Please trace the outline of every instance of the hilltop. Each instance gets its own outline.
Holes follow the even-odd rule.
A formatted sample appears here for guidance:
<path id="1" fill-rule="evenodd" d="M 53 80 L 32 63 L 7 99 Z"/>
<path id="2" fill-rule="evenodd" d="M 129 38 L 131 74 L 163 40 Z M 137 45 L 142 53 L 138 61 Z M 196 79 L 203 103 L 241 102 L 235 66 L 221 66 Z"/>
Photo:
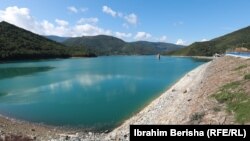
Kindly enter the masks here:
<path id="1" fill-rule="evenodd" d="M 80 47 L 95 53 L 95 54 L 100 55 L 108 55 L 117 54 L 120 49 L 121 51 L 122 46 L 126 44 L 125 43 L 123 40 L 110 36 L 103 35 L 100 35 L 96 36 L 89 36 L 77 37 L 68 39 L 62 43 L 65 44 L 67 46 L 72 47 L 76 47 L 74 46 Z"/>
<path id="2" fill-rule="evenodd" d="M 48 39 L 44 37 L 13 25 L 8 23 L 4 21 L 3 20 L 0 24 L 0 60 L 14 60 L 23 59 L 21 60 L 28 59 L 36 59 L 57 58 L 67 58 L 73 56 L 94 56 L 90 53 L 87 53 L 85 50 L 77 48 L 73 48 L 69 49 L 63 45 L 57 42 Z"/>
<path id="3" fill-rule="evenodd" d="M 205 42 L 196 42 L 187 47 L 180 50 L 167 53 L 169 55 L 173 55 L 192 56 L 212 56 L 216 53 L 224 53 L 228 50 L 232 50 L 236 48 L 245 48 L 250 49 L 250 26 L 239 30 L 225 35 Z"/>

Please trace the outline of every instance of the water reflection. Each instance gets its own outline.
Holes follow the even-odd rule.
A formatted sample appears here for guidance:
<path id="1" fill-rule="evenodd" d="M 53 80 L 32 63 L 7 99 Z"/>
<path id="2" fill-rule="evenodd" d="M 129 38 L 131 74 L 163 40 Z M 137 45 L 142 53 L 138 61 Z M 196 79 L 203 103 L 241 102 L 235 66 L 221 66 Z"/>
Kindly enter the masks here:
<path id="1" fill-rule="evenodd" d="M 3 79 L 15 77 L 20 76 L 33 74 L 35 73 L 48 71 L 54 68 L 55 67 L 11 67 L 9 68 L 0 68 L 0 80 Z"/>
<path id="2" fill-rule="evenodd" d="M 99 86 L 98 83 L 105 82 L 110 80 L 111 81 L 115 80 L 124 79 L 142 80 L 143 78 L 138 77 L 134 77 L 126 75 L 98 75 L 87 74 L 83 75 L 79 75 L 72 79 L 67 80 L 46 85 L 29 89 L 23 91 L 19 91 L 9 92 L 8 95 L 5 93 L 0 93 L 0 96 L 5 96 L 6 98 L 5 99 L 1 99 L 1 101 L 8 103 L 22 104 L 26 104 L 35 103 L 35 102 L 40 99 L 35 100 L 34 96 L 40 94 L 53 94 L 55 90 L 55 93 L 59 91 L 65 92 L 66 91 L 71 91 L 74 87 L 79 86 L 83 87 L 81 88 L 83 89 L 87 89 L 91 88 L 93 89 L 94 84 L 95 86 L 95 90 L 97 91 L 101 91 L 102 87 Z M 128 90 L 132 92 L 132 93 L 136 91 L 136 85 L 133 83 L 126 83 Z M 32 99 L 29 98 L 34 97 Z M 39 96 L 36 97 L 39 98 Z"/>
<path id="3" fill-rule="evenodd" d="M 51 84 L 47 86 L 43 86 L 42 88 L 37 88 L 39 89 L 35 91 L 37 91 L 50 89 L 48 90 L 52 91 L 58 89 L 68 89 L 72 88 L 72 81 L 67 80 L 67 81 L 60 82 Z"/>
<path id="4" fill-rule="evenodd" d="M 0 80 L 0 113 L 8 116 L 35 122 L 42 122 L 47 124 L 56 125 L 85 126 L 93 128 L 103 128 L 107 129 L 113 127 L 139 110 L 145 104 L 153 98 L 161 93 L 168 86 L 188 71 L 201 64 L 200 62 L 195 62 L 189 58 L 161 57 L 161 61 L 156 60 L 154 56 L 110 56 L 108 57 L 100 57 L 93 59 L 69 59 L 58 61 L 49 61 L 47 62 L 0 64 L 0 68 L 8 68 L 12 67 L 18 69 L 23 72 L 16 72 L 10 77 Z M 37 74 L 33 74 L 27 68 L 32 67 L 36 67 L 40 68 L 45 66 L 52 66 L 57 68 L 47 72 Z M 15 76 L 31 75 L 31 77 L 17 77 Z M 33 71 L 37 73 L 42 71 Z M 20 69 L 26 67 L 24 70 Z"/>

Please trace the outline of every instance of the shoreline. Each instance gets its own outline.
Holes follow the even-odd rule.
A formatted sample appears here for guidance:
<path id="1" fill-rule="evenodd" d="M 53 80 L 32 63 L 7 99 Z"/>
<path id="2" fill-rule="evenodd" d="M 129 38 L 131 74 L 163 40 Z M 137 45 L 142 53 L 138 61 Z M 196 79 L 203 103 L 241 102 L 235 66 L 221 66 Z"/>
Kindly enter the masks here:
<path id="1" fill-rule="evenodd" d="M 195 68 L 187 73 L 173 84 L 167 90 L 161 94 L 147 105 L 139 112 L 130 118 L 123 122 L 123 124 L 116 128 L 106 136 L 105 140 L 129 140 L 129 125 L 132 124 L 176 124 L 177 122 L 173 119 L 166 120 L 168 115 L 170 115 L 174 112 L 171 112 L 167 113 L 165 111 L 163 115 L 161 109 L 165 109 L 166 108 L 171 104 L 172 104 L 171 100 L 173 100 L 181 95 L 186 95 L 192 91 L 191 88 L 190 88 L 186 86 L 190 84 L 194 86 L 201 81 L 205 72 L 207 68 L 210 64 L 212 62 L 207 62 Z M 195 82 L 196 83 L 192 82 L 196 78 Z M 180 121 L 178 124 L 182 124 Z M 160 119 L 165 119 L 163 120 Z"/>
<path id="2" fill-rule="evenodd" d="M 223 57 L 216 57 L 211 61 L 197 67 L 189 72 L 171 87 L 138 113 L 129 119 L 125 121 L 122 125 L 118 127 L 106 136 L 105 140 L 129 140 L 129 125 L 158 125 L 156 124 L 164 125 L 168 124 L 187 125 L 193 124 L 197 125 L 208 124 L 240 124 L 235 121 L 235 117 L 234 113 L 227 111 L 226 105 L 219 102 L 212 96 L 219 92 L 222 86 L 237 81 L 244 79 L 244 75 L 243 74 L 249 72 L 247 65 L 246 59 L 239 58 L 237 57 L 225 56 Z M 239 71 L 244 72 L 244 73 L 239 73 Z M 239 70 L 240 67 L 243 70 Z M 240 66 L 245 66 L 243 68 Z M 249 60 L 248 64 L 250 64 Z"/>
<path id="3" fill-rule="evenodd" d="M 66 137 L 67 135 L 72 136 L 72 133 L 79 138 L 90 139 L 96 138 L 99 139 L 111 140 L 114 138 L 114 134 L 117 134 L 117 129 L 119 129 L 125 125 L 129 122 L 136 117 L 137 119 L 140 114 L 140 113 L 149 107 L 151 107 L 152 103 L 156 103 L 154 102 L 157 101 L 164 95 L 170 91 L 172 91 L 172 88 L 183 81 L 183 79 L 185 79 L 189 73 L 193 73 L 195 71 L 199 70 L 205 66 L 206 66 L 211 62 L 209 62 L 199 66 L 188 72 L 182 77 L 175 82 L 170 86 L 162 93 L 152 101 L 150 102 L 146 105 L 141 110 L 136 113 L 131 117 L 123 122 L 117 127 L 110 131 L 99 132 L 93 131 L 88 131 L 83 129 L 85 128 L 68 128 L 64 126 L 56 126 L 48 125 L 41 123 L 35 123 L 21 120 L 0 115 L 0 123 L 14 124 L 21 127 L 23 126 L 28 127 L 32 126 L 31 127 L 33 128 L 29 130 L 31 131 L 34 128 L 38 133 L 39 134 L 33 135 L 28 135 L 28 137 L 34 138 L 34 136 L 42 136 L 44 135 L 40 135 L 39 130 L 42 130 L 44 133 L 44 129 L 45 130 L 50 132 L 45 134 L 49 134 L 49 137 L 41 138 L 47 140 L 57 138 L 55 139 L 59 139 L 63 137 Z M 0 127 L 0 132 L 1 130 L 1 125 Z M 13 132 L 11 133 L 15 133 L 15 131 Z M 26 133 L 29 131 L 25 131 Z M 0 134 L 1 136 L 1 131 Z"/>
<path id="4" fill-rule="evenodd" d="M 211 95 L 217 92 L 221 86 L 239 79 L 239 73 L 235 72 L 232 75 L 232 71 L 239 66 L 237 65 L 243 64 L 242 59 L 240 58 L 226 56 L 224 57 L 214 58 L 212 61 L 205 63 L 191 70 L 178 80 L 165 91 L 148 104 L 141 110 L 130 118 L 124 121 L 122 124 L 111 131 L 107 131 L 100 133 L 84 131 L 84 129 L 76 130 L 69 130 L 57 128 L 55 129 L 48 126 L 44 127 L 40 125 L 29 124 L 23 123 L 19 124 L 14 121 L 8 120 L 6 119 L 2 122 L 2 117 L 0 117 L 0 136 L 4 128 L 1 123 L 5 123 L 10 129 L 6 129 L 5 131 L 25 135 L 29 137 L 35 137 L 39 140 L 81 140 L 98 140 L 105 141 L 120 140 L 125 141 L 129 140 L 129 125 L 135 124 L 235 124 L 233 114 L 229 114 L 225 109 L 225 106 L 218 103 L 215 99 L 211 98 Z M 192 118 L 196 115 L 201 115 L 200 119 Z M 222 109 L 218 111 L 213 110 L 216 108 Z M 11 128 L 14 123 L 14 129 Z M 34 127 L 35 131 L 31 131 Z"/>
<path id="5" fill-rule="evenodd" d="M 0 140 L 4 140 L 5 137 L 21 137 L 17 139 L 23 140 L 21 139 L 25 138 L 23 139 L 34 140 L 49 140 L 53 141 L 58 140 L 64 140 L 67 138 L 71 140 L 86 139 L 94 140 L 99 139 L 101 139 L 98 137 L 103 137 L 104 133 L 105 132 L 91 131 L 90 131 L 85 128 L 77 128 L 65 126 L 57 126 L 40 123 L 31 122 L 17 119 L 8 117 L 3 115 L 0 115 Z"/>
<path id="6" fill-rule="evenodd" d="M 167 55 L 165 56 L 173 57 L 177 57 L 190 58 L 199 59 L 203 59 L 212 60 L 216 58 L 212 56 L 185 56 L 171 55 Z"/>

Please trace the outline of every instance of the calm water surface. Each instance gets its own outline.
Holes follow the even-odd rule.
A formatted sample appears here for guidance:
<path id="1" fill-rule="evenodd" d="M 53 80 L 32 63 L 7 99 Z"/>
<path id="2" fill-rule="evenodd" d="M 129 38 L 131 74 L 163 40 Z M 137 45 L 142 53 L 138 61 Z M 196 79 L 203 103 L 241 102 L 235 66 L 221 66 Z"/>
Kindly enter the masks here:
<path id="1" fill-rule="evenodd" d="M 158 96 L 168 88 L 172 84 L 186 73 L 204 62 L 197 61 L 190 58 L 162 57 L 160 61 L 154 56 L 108 56 L 110 57 L 87 58 L 79 58 L 56 60 L 52 60 L 33 62 L 21 62 L 0 64 L 0 114 L 15 118 L 32 122 L 37 122 L 52 125 L 80 127 L 88 128 L 98 130 L 103 130 L 113 128 L 140 110 L 154 98 Z"/>

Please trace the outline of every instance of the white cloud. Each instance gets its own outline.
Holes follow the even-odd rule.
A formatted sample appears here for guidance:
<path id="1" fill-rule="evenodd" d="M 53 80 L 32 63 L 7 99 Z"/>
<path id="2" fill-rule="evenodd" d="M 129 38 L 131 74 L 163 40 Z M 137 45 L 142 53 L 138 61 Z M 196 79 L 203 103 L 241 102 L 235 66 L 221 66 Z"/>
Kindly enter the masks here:
<path id="1" fill-rule="evenodd" d="M 112 15 L 110 16 L 116 17 L 117 12 L 113 10 L 109 7 L 105 5 L 105 6 L 102 7 L 102 11 L 107 14 Z"/>
<path id="2" fill-rule="evenodd" d="M 44 29 L 45 33 L 45 35 L 47 31 L 52 32 L 53 32 L 55 27 L 54 26 L 53 24 L 46 20 L 44 20 L 41 24 L 41 25 L 45 30 Z"/>
<path id="3" fill-rule="evenodd" d="M 208 41 L 208 40 L 204 38 L 204 39 L 201 40 L 201 42 L 203 42 Z"/>
<path id="4" fill-rule="evenodd" d="M 81 18 L 80 21 L 79 19 L 77 23 L 80 24 L 89 23 L 96 24 L 99 20 L 99 19 L 95 17 L 90 17 L 92 18 Z"/>
<path id="5" fill-rule="evenodd" d="M 41 22 L 40 27 L 42 30 L 40 32 L 36 32 L 39 34 L 46 35 L 50 35 L 65 36 L 69 36 L 71 31 L 70 32 L 70 28 L 66 26 L 66 24 L 64 22 L 60 23 L 61 22 L 57 23 L 58 25 L 53 25 L 55 24 L 48 22 L 50 21 L 44 20 L 45 21 Z M 63 25 L 60 25 L 58 24 L 62 24 Z"/>
<path id="6" fill-rule="evenodd" d="M 115 32 L 115 36 L 117 36 L 119 38 L 129 38 L 133 35 L 130 33 L 125 33 L 119 32 Z"/>
<path id="7" fill-rule="evenodd" d="M 12 6 L 14 7 L 7 7 L 6 9 L 2 10 L 0 10 L 0 21 L 5 21 L 16 25 L 17 26 L 24 28 L 24 29 L 32 31 L 32 32 L 39 31 L 41 30 L 39 26 L 39 23 L 36 21 L 34 19 L 30 14 L 30 10 L 27 8 L 20 8 L 16 6 Z"/>
<path id="8" fill-rule="evenodd" d="M 137 32 L 137 33 L 134 37 L 135 40 L 147 40 L 152 37 L 152 35 L 148 33 L 144 32 Z"/>
<path id="9" fill-rule="evenodd" d="M 49 35 L 54 34 L 52 35 L 57 35 L 62 36 L 67 35 L 69 32 L 67 28 L 64 26 L 67 26 L 69 22 L 57 19 L 55 21 L 57 24 L 57 26 L 51 23 L 46 20 L 44 20 L 41 22 L 37 21 L 31 16 L 30 11 L 28 8 L 20 8 L 16 6 L 12 6 L 14 7 L 8 7 L 4 10 L 0 10 L 0 21 L 5 21 L 20 27 L 38 34 Z"/>
<path id="10" fill-rule="evenodd" d="M 183 39 L 178 39 L 176 43 L 178 45 L 186 45 L 186 41 L 182 40 Z"/>
<path id="11" fill-rule="evenodd" d="M 78 13 L 78 9 L 77 8 L 73 6 L 69 6 L 67 9 L 71 12 L 76 13 Z"/>
<path id="12" fill-rule="evenodd" d="M 105 5 L 102 7 L 102 11 L 107 14 L 111 15 L 113 17 L 118 17 L 126 21 L 127 22 L 122 25 L 122 26 L 126 28 L 128 28 L 128 24 L 135 25 L 138 23 L 138 18 L 136 14 L 135 13 L 131 13 L 127 15 L 122 13 L 123 12 L 119 12 L 118 10 L 118 12 L 113 10 L 113 9 Z"/>
<path id="13" fill-rule="evenodd" d="M 113 33 L 109 30 L 104 29 L 95 25 L 91 25 L 90 23 L 78 23 L 77 25 L 69 26 L 69 22 L 59 19 L 55 19 L 55 24 L 52 23 L 46 20 L 39 21 L 35 20 L 36 19 L 32 17 L 28 8 L 20 8 L 16 6 L 12 6 L 14 7 L 8 7 L 4 10 L 0 10 L 0 21 L 5 21 L 20 27 L 41 35 L 49 35 L 66 36 L 70 36 L 68 37 L 74 36 L 78 36 L 87 35 L 85 36 L 97 35 L 101 34 L 110 35 Z M 95 19 L 90 20 L 89 18 L 88 22 L 94 22 L 99 20 Z"/>
<path id="14" fill-rule="evenodd" d="M 110 35 L 113 33 L 109 30 L 107 30 L 100 28 L 100 27 L 89 24 L 83 24 L 81 25 L 76 25 L 72 30 L 72 36 L 84 36 L 82 35 L 87 36 L 91 36 L 103 34 L 106 35 Z"/>
<path id="15" fill-rule="evenodd" d="M 124 19 L 130 24 L 136 25 L 138 20 L 137 19 L 137 15 L 136 15 L 133 13 L 130 14 L 125 16 L 124 15 Z"/>
<path id="16" fill-rule="evenodd" d="M 6 9 L 0 9 L 0 21 L 5 21 L 18 26 L 20 27 L 41 35 L 50 35 L 65 36 L 70 37 L 83 36 L 90 36 L 103 34 L 106 35 L 112 35 L 116 36 L 120 38 L 127 39 L 134 37 L 137 40 L 148 40 L 152 38 L 151 34 L 144 32 L 139 32 L 134 36 L 130 33 L 116 32 L 112 32 L 111 30 L 100 27 L 96 24 L 99 22 L 99 19 L 95 17 L 87 18 L 81 18 L 75 25 L 71 25 L 68 21 L 61 19 L 57 18 L 56 17 L 54 21 L 49 21 L 45 19 L 37 20 L 37 18 L 33 17 L 30 10 L 27 8 L 23 8 L 15 6 L 11 7 L 7 7 Z M 128 23 L 124 23 L 124 26 L 128 26 Z"/>
<path id="17" fill-rule="evenodd" d="M 167 36 L 164 35 L 158 39 L 160 40 L 158 41 L 162 42 L 166 42 L 167 40 Z"/>
<path id="18" fill-rule="evenodd" d="M 55 22 L 60 26 L 68 26 L 70 24 L 68 22 L 64 20 L 56 19 Z"/>
<path id="19" fill-rule="evenodd" d="M 66 8 L 68 9 L 68 10 L 73 13 L 85 12 L 88 11 L 88 8 L 84 7 L 85 8 L 77 8 L 74 6 L 70 6 Z"/>

